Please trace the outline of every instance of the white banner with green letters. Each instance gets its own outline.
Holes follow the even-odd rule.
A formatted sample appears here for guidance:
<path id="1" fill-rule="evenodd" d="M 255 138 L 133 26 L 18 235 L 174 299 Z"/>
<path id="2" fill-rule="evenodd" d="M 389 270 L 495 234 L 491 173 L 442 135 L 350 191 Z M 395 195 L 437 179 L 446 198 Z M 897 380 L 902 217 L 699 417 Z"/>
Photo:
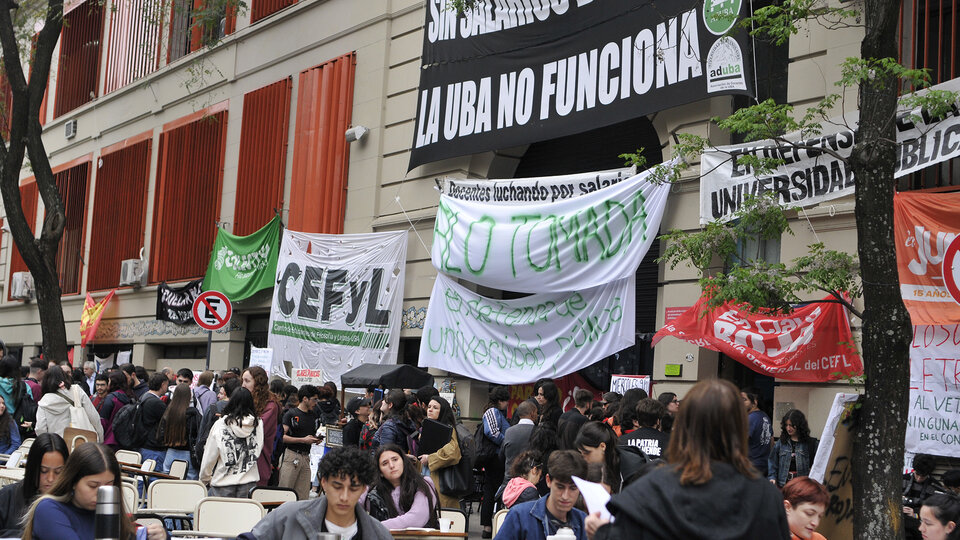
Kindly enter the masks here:
<path id="1" fill-rule="evenodd" d="M 270 317 L 268 346 L 273 349 L 275 357 L 291 362 L 294 368 L 321 369 L 326 378 L 339 384 L 343 373 L 363 363 L 396 363 L 402 309 L 407 239 L 407 231 L 361 234 L 310 234 L 287 230 L 283 232 Z"/>

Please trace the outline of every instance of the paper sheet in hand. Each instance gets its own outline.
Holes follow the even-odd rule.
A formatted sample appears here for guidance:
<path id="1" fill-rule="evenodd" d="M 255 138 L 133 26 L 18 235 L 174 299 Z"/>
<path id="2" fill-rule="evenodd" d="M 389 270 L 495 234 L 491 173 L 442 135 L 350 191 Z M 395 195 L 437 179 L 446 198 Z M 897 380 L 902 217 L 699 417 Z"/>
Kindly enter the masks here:
<path id="1" fill-rule="evenodd" d="M 577 486 L 587 506 L 589 515 L 600 511 L 600 517 L 603 519 L 613 520 L 606 506 L 611 496 L 601 484 L 588 481 L 573 475 L 572 478 Z"/>

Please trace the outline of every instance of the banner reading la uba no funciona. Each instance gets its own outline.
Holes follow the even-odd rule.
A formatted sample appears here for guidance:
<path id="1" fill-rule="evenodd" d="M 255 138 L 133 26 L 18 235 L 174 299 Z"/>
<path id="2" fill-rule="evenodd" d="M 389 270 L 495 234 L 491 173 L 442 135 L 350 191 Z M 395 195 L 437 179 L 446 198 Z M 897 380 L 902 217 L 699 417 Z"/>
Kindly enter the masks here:
<path id="1" fill-rule="evenodd" d="M 745 0 L 710 1 L 696 0 L 672 0 L 668 2 L 642 2 L 634 0 L 479 0 L 474 7 L 460 14 L 444 0 L 427 0 L 427 4 L 415 130 L 409 168 L 445 158 L 513 146 L 579 133 L 710 97 L 731 94 L 755 95 L 755 84 L 749 35 L 735 26 L 739 19 L 750 15 L 750 3 Z"/>
<path id="2" fill-rule="evenodd" d="M 292 363 L 295 368 L 321 369 L 328 379 L 338 383 L 343 373 L 363 363 L 383 364 L 396 361 L 403 298 L 407 237 L 406 231 L 379 233 L 338 235 L 301 233 L 287 230 L 283 233 L 270 318 L 268 343 L 275 356 Z"/>
<path id="3" fill-rule="evenodd" d="M 657 174 L 653 168 L 620 182 L 577 197 L 549 202 L 532 202 L 525 204 L 480 202 L 459 200 L 442 195 L 438 207 L 431 258 L 434 267 L 446 274 L 488 287 L 527 293 L 573 291 L 598 286 L 633 274 L 657 235 L 670 187 L 669 183 L 656 184 L 650 181 Z"/>
<path id="4" fill-rule="evenodd" d="M 476 379 L 504 384 L 522 384 L 545 377 L 557 378 L 588 366 L 597 360 L 633 345 L 635 341 L 635 275 L 595 287 L 572 292 L 542 293 L 511 300 L 490 299 L 472 292 L 441 273 L 437 276 L 423 328 L 418 365 L 443 369 Z"/>

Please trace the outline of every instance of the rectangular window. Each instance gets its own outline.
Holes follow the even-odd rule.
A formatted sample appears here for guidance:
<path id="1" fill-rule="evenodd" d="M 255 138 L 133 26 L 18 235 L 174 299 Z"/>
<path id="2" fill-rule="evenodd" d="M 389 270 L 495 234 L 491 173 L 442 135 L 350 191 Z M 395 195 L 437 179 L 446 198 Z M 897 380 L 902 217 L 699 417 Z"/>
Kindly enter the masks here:
<path id="1" fill-rule="evenodd" d="M 143 245 L 152 142 L 149 133 L 105 150 L 101 153 L 102 165 L 98 167 L 93 214 L 92 238 L 110 238 L 110 242 L 91 242 L 87 283 L 87 291 L 111 289 L 118 286 L 122 260 L 139 258 L 140 249 Z"/>
<path id="2" fill-rule="evenodd" d="M 23 210 L 25 218 L 31 230 L 35 232 L 36 221 L 38 209 L 38 188 L 35 179 L 31 178 L 20 185 L 21 206 Z M 17 272 L 28 271 L 26 264 L 19 252 L 13 240 L 12 235 L 8 235 L 8 239 L 11 253 L 10 264 L 10 276 Z M 9 298 L 10 288 L 8 285 L 8 300 Z"/>
<path id="3" fill-rule="evenodd" d="M 82 253 L 84 241 L 86 201 L 91 162 L 87 161 L 55 173 L 54 177 L 63 206 L 66 222 L 57 255 L 57 266 L 62 295 L 78 294 L 80 290 L 80 279 L 83 260 Z"/>
<path id="4" fill-rule="evenodd" d="M 173 0 L 171 11 L 170 43 L 168 55 L 168 62 L 172 62 L 190 53 L 198 50 L 206 44 L 214 43 L 225 36 L 233 33 L 236 23 L 236 10 L 234 5 L 228 5 L 225 0 L 218 0 L 218 4 L 206 8 L 204 0 Z"/>
<path id="5" fill-rule="evenodd" d="M 104 93 L 108 93 L 123 87 L 158 69 L 159 65 L 160 34 L 159 13 L 162 8 L 158 0 L 117 0 L 114 4 L 114 10 L 111 15 L 107 57 L 107 70 Z"/>
<path id="6" fill-rule="evenodd" d="M 910 68 L 923 68 L 929 70 L 932 85 L 956 78 L 960 73 L 960 11 L 956 0 L 907 0 L 901 3 L 901 13 L 899 29 L 899 51 L 901 63 Z M 952 159 L 926 168 L 897 180 L 897 190 L 946 189 L 960 185 L 960 159 Z M 905 88 L 904 92 L 912 90 Z"/>
<path id="7" fill-rule="evenodd" d="M 343 134 L 350 126 L 352 109 L 355 61 L 355 53 L 350 53 L 300 73 L 297 105 L 290 204 L 289 228 L 297 231 L 340 234 L 343 230 L 345 206 L 348 153 L 349 147 Z"/>
<path id="8" fill-rule="evenodd" d="M 98 94 L 100 47 L 102 36 L 103 12 L 100 1 L 88 0 L 65 15 L 60 42 L 60 52 L 56 85 L 56 97 L 54 105 L 54 116 L 58 117 L 94 99 Z"/>
<path id="9" fill-rule="evenodd" d="M 282 208 L 292 80 L 289 78 L 248 93 L 244 95 L 242 125 L 240 142 L 234 229 L 233 233 L 239 235 L 251 234 L 268 222 Z"/>
<path id="10" fill-rule="evenodd" d="M 264 18 L 270 15 L 296 3 L 296 0 L 252 0 L 251 17 L 251 24 L 255 23 Z"/>
<path id="11" fill-rule="evenodd" d="M 168 282 L 199 278 L 205 274 L 218 224 L 227 123 L 227 101 L 164 126 L 160 139 L 157 180 L 153 218 L 149 279 L 150 283 Z"/>

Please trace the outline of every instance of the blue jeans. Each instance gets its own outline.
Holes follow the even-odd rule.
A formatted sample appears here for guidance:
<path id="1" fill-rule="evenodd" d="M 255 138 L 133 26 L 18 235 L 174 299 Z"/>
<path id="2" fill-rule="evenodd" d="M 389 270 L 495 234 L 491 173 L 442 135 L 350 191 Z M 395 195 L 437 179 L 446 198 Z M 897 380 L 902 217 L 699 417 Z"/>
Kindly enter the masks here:
<path id="1" fill-rule="evenodd" d="M 166 450 L 166 454 L 163 463 L 163 468 L 162 472 L 169 473 L 173 461 L 178 460 L 182 460 L 186 462 L 188 466 L 188 470 L 185 479 L 192 480 L 198 479 L 198 472 L 192 463 L 189 450 L 179 450 L 170 448 Z"/>
<path id="2" fill-rule="evenodd" d="M 143 460 L 149 459 L 153 459 L 156 464 L 154 468 L 155 471 L 161 471 L 165 458 L 166 450 L 156 450 L 145 448 L 140 448 L 139 451 Z M 143 492 L 146 486 L 148 486 L 155 479 L 149 476 L 144 476 L 146 483 L 138 483 L 140 495 L 143 496 Z"/>

